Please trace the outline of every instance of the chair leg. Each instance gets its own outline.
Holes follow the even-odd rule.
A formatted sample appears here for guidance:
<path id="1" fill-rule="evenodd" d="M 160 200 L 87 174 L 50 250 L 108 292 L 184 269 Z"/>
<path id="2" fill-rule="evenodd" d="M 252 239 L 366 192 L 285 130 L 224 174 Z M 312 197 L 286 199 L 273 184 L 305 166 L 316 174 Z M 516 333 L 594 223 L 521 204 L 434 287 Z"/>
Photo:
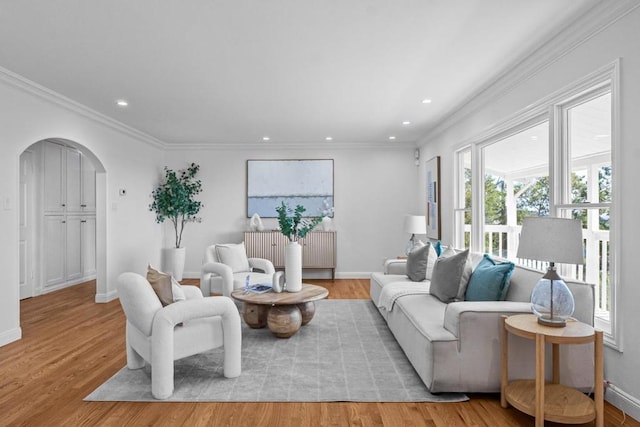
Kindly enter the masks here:
<path id="1" fill-rule="evenodd" d="M 230 299 L 227 302 L 229 306 L 223 316 L 222 322 L 224 341 L 224 376 L 227 378 L 234 378 L 240 376 L 241 372 L 241 348 L 242 340 L 240 316 L 235 305 Z"/>
<path id="2" fill-rule="evenodd" d="M 153 363 L 151 376 L 152 384 L 152 394 L 154 398 L 161 400 L 169 398 L 173 394 L 174 382 L 174 364 L 172 360 L 170 363 Z"/>
<path id="3" fill-rule="evenodd" d="M 129 340 L 129 335 L 130 334 L 126 333 L 126 347 L 127 367 L 133 370 L 143 368 L 145 364 L 145 361 L 141 355 L 130 345 Z"/>
<path id="4" fill-rule="evenodd" d="M 131 346 L 127 345 L 126 348 L 127 363 L 127 367 L 132 370 L 143 368 L 145 364 L 145 361 L 142 356 L 139 355 Z"/>

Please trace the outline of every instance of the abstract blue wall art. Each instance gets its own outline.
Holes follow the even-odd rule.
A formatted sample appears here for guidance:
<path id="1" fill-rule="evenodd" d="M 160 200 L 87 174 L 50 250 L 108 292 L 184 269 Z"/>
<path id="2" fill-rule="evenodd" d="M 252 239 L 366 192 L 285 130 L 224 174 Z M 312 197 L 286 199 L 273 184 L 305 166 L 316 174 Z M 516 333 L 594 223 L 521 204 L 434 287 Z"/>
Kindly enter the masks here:
<path id="1" fill-rule="evenodd" d="M 276 209 L 283 201 L 293 208 L 297 205 L 302 205 L 306 208 L 305 216 L 310 217 L 324 215 L 333 217 L 334 198 L 333 169 L 333 159 L 322 159 L 318 160 L 247 160 L 247 218 L 256 213 L 264 218 L 272 218 L 277 217 Z"/>

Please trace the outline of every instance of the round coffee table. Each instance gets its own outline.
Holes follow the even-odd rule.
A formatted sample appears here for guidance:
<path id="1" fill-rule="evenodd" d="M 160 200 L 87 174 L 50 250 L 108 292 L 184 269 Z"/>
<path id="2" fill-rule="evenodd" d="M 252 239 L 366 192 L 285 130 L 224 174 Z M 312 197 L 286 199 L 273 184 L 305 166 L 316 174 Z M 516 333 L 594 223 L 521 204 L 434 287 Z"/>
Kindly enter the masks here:
<path id="1" fill-rule="evenodd" d="M 243 319 L 250 328 L 262 328 L 267 326 L 274 335 L 280 338 L 288 338 L 295 334 L 302 326 L 310 322 L 315 313 L 315 301 L 326 298 L 329 294 L 328 290 L 320 286 L 303 283 L 301 291 L 292 293 L 288 292 L 277 293 L 273 292 L 258 294 L 239 289 L 234 290 L 231 294 L 232 298 L 243 302 Z"/>

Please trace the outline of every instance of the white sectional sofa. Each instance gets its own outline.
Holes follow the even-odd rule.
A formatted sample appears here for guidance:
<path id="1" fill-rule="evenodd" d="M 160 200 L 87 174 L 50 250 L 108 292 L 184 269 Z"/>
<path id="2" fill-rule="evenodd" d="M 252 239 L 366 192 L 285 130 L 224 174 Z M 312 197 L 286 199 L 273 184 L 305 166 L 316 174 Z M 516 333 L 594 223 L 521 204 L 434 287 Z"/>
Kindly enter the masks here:
<path id="1" fill-rule="evenodd" d="M 404 262 L 395 260 L 385 266 L 385 272 L 371 273 L 370 296 L 418 374 L 431 392 L 499 392 L 501 373 L 501 316 L 531 312 L 530 301 L 531 292 L 543 273 L 516 265 L 511 277 L 505 301 L 457 301 L 446 304 L 427 292 L 430 281 L 412 282 L 403 272 Z M 560 382 L 589 393 L 593 386 L 593 344 L 565 345 L 560 347 Z M 535 378 L 535 362 L 534 341 L 511 336 L 509 340 L 509 379 L 526 378 Z M 572 317 L 593 326 L 594 310 L 594 286 L 586 283 L 566 281 L 574 297 L 576 308 Z M 403 290 L 390 307 L 387 293 L 395 287 Z M 483 255 L 471 253 L 470 257 L 474 269 Z M 547 348 L 547 373 L 551 373 L 551 349 Z M 386 286 L 391 286 L 385 294 L 385 302 L 381 303 L 381 294 Z M 425 286 L 413 294 L 408 288 Z"/>

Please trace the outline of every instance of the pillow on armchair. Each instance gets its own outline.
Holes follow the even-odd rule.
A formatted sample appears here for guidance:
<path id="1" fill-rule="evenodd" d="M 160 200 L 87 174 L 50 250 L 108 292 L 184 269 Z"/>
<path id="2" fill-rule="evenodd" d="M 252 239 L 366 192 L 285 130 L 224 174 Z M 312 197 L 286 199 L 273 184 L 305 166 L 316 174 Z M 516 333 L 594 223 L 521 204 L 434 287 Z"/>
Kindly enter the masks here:
<path id="1" fill-rule="evenodd" d="M 158 297 L 162 305 L 165 306 L 177 301 L 187 299 L 180 285 L 171 275 L 158 271 L 149 264 L 148 267 L 146 279 L 151 285 L 154 291 Z"/>
<path id="2" fill-rule="evenodd" d="M 237 244 L 219 244 L 215 246 L 216 254 L 220 262 L 230 267 L 233 273 L 244 272 L 250 272 L 251 270 L 246 253 L 246 250 L 244 242 Z"/>

